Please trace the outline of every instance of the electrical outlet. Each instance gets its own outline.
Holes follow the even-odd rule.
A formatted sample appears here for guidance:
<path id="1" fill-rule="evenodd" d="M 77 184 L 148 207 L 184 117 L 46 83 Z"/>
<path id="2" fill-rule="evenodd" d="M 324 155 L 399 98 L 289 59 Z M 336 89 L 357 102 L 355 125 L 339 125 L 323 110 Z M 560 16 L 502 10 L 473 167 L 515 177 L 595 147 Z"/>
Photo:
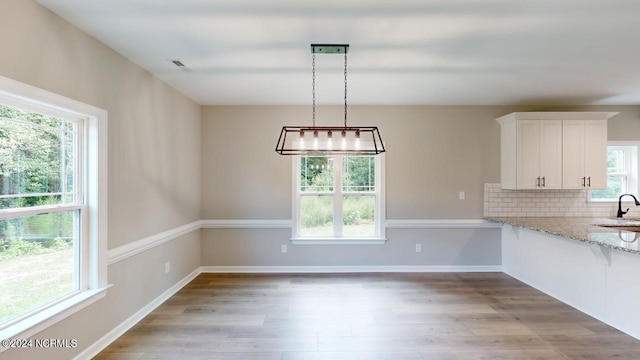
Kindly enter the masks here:
<path id="1" fill-rule="evenodd" d="M 282 244 L 281 247 L 281 253 L 287 253 L 287 246 L 286 244 Z"/>
<path id="2" fill-rule="evenodd" d="M 165 265 L 165 274 L 168 274 L 170 272 L 171 268 L 171 264 L 170 262 L 166 262 Z"/>
<path id="3" fill-rule="evenodd" d="M 421 244 L 416 244 L 415 249 L 416 253 L 421 253 L 422 247 L 421 249 Z"/>
<path id="4" fill-rule="evenodd" d="M 459 200 L 465 200 L 465 193 L 464 191 L 460 191 L 459 194 Z"/>

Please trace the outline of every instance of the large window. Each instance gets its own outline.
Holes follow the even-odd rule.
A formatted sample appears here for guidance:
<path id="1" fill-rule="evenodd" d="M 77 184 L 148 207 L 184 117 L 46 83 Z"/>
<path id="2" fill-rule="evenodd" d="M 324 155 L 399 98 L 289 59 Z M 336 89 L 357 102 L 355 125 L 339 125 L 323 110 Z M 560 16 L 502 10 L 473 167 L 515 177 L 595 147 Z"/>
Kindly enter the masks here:
<path id="1" fill-rule="evenodd" d="M 611 143 L 607 148 L 607 189 L 591 191 L 591 199 L 594 201 L 617 201 L 619 196 L 626 193 L 638 194 L 638 145 L 632 145 L 624 143 Z"/>
<path id="2" fill-rule="evenodd" d="M 0 89 L 0 295 L 0 337 L 26 336 L 49 324 L 64 312 L 81 308 L 98 295 L 102 295 L 106 282 L 106 245 L 103 231 L 106 199 L 98 181 L 104 174 L 105 159 L 100 147 L 106 145 L 102 139 L 106 115 L 104 111 L 0 77 L 0 85 L 13 91 Z"/>
<path id="3" fill-rule="evenodd" d="M 310 239 L 319 240 L 336 239 L 350 240 L 383 239 L 384 207 L 382 176 L 382 156 L 337 156 L 302 156 L 297 158 L 294 172 L 296 188 L 294 202 L 294 214 L 295 222 L 293 238 L 300 240 Z"/>
<path id="4" fill-rule="evenodd" d="M 79 173 L 81 134 L 79 130 L 83 128 L 82 119 L 67 120 L 63 118 L 46 115 L 0 104 L 0 209 L 4 210 L 0 225 L 0 271 L 5 279 L 0 284 L 0 323 L 7 323 L 35 309 L 80 289 L 80 229 L 86 210 L 82 194 Z"/>

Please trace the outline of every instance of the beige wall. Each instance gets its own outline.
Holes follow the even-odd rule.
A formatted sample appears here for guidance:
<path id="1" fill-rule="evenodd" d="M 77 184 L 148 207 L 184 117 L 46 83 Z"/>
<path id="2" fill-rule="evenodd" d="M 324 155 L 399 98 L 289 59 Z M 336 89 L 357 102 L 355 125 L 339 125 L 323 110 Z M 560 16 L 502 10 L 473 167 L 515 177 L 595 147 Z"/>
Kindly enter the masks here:
<path id="1" fill-rule="evenodd" d="M 609 122 L 609 140 L 640 140 L 640 108 L 635 106 L 583 107 L 562 107 L 434 106 L 350 106 L 349 111 L 349 123 L 355 125 L 378 125 L 387 149 L 386 162 L 387 219 L 458 219 L 481 218 L 483 214 L 483 184 L 500 182 L 500 137 L 499 124 L 493 119 L 514 111 L 553 110 L 604 110 L 621 112 Z M 307 125 L 311 123 L 309 106 L 204 106 L 202 113 L 202 218 L 208 219 L 291 219 L 291 185 L 292 157 L 278 155 L 273 151 L 282 125 Z M 317 112 L 319 125 L 341 125 L 343 107 L 319 107 Z M 466 201 L 457 200 L 459 191 L 466 191 Z"/>
<path id="2" fill-rule="evenodd" d="M 478 218 L 482 216 L 482 187 L 484 182 L 494 182 L 499 179 L 499 158 L 493 155 L 499 154 L 499 127 L 493 119 L 506 111 L 499 108 L 487 107 L 368 107 L 352 106 L 349 110 L 349 123 L 353 125 L 378 125 L 387 149 L 386 162 L 387 217 L 395 219 L 410 218 Z M 203 152 L 202 162 L 203 184 L 202 217 L 208 219 L 291 218 L 291 185 L 292 157 L 277 155 L 274 150 L 282 125 L 310 125 L 310 106 L 290 106 L 242 107 L 208 106 L 203 108 L 202 140 Z M 318 123 L 322 125 L 341 124 L 343 107 L 335 106 L 318 108 Z M 458 191 L 467 191 L 467 201 L 458 201 Z"/>
<path id="3" fill-rule="evenodd" d="M 108 248 L 112 249 L 196 220 L 200 219 L 200 106 L 115 52 L 31 0 L 1 0 L 0 5 L 0 75 L 108 110 L 109 185 L 108 190 Z M 35 336 L 74 339 L 79 341 L 78 349 L 27 351 L 9 350 L 0 354 L 0 358 L 49 359 L 71 358 L 101 337 L 199 266 L 200 234 L 195 232 L 147 252 L 111 265 L 108 274 L 112 288 L 108 290 L 107 297 Z M 163 264 L 171 260 L 173 270 L 165 276 Z"/>
<path id="4" fill-rule="evenodd" d="M 290 229 L 203 229 L 201 257 L 203 266 L 239 266 L 243 267 L 264 266 L 336 266 L 340 267 L 361 266 L 418 266 L 441 267 L 497 266 L 501 264 L 500 229 L 491 228 L 487 229 L 387 229 L 388 241 L 383 245 L 292 245 L 289 241 L 291 234 Z M 280 247 L 283 243 L 288 245 L 288 253 L 280 253 Z M 422 253 L 415 253 L 415 244 L 422 244 Z"/>
<path id="5" fill-rule="evenodd" d="M 499 181 L 499 128 L 494 119 L 512 110 L 498 107 L 353 106 L 349 108 L 349 123 L 355 125 L 378 125 L 386 147 L 386 205 L 387 219 L 478 219 L 483 215 L 483 183 Z M 310 106 L 207 106 L 203 108 L 202 135 L 202 177 L 202 219 L 291 219 L 292 157 L 276 155 L 274 148 L 282 125 L 310 125 Z M 349 245 L 290 245 L 287 254 L 280 253 L 280 245 L 289 243 L 291 231 L 287 229 L 256 230 L 246 229 L 203 229 L 202 234 L 202 264 L 213 266 L 334 266 L 357 265 L 385 266 L 402 265 L 451 266 L 497 266 L 501 263 L 499 229 L 459 229 L 455 230 L 411 229 L 392 229 L 387 231 L 388 242 L 384 245 L 357 246 Z M 343 108 L 339 106 L 317 108 L 318 125 L 340 124 L 343 117 Z M 466 201 L 458 200 L 458 191 L 466 191 Z M 422 253 L 415 254 L 416 243 L 422 244 Z"/>
<path id="6" fill-rule="evenodd" d="M 609 121 L 609 140 L 640 140 L 640 108 L 636 106 L 505 107 L 495 106 L 350 106 L 349 123 L 355 125 L 378 125 L 386 147 L 386 213 L 389 220 L 416 219 L 478 219 L 483 217 L 484 184 L 500 182 L 500 130 L 495 118 L 516 111 L 617 111 L 621 113 Z M 291 219 L 291 205 L 292 157 L 277 155 L 273 150 L 282 125 L 310 125 L 310 106 L 204 106 L 202 112 L 202 219 Z M 471 231 L 456 230 L 392 229 L 387 231 L 388 242 L 384 245 L 365 247 L 337 245 L 291 245 L 288 254 L 280 254 L 280 245 L 289 243 L 291 232 L 286 229 L 259 230 L 243 229 L 203 229 L 202 234 L 202 264 L 214 266 L 365 265 L 445 265 L 456 266 L 501 265 L 499 231 L 490 229 Z M 323 106 L 317 110 L 318 125 L 340 125 L 344 108 Z M 423 253 L 417 256 L 413 246 L 422 243 Z M 466 200 L 458 200 L 458 191 L 466 191 Z"/>
<path id="7" fill-rule="evenodd" d="M 0 4 L 0 42 L 2 49 L 0 60 L 0 75 L 8 77 L 109 111 L 109 249 L 156 233 L 199 219 L 199 195 L 200 179 L 199 146 L 200 106 L 117 53 L 31 0 L 3 0 Z"/>

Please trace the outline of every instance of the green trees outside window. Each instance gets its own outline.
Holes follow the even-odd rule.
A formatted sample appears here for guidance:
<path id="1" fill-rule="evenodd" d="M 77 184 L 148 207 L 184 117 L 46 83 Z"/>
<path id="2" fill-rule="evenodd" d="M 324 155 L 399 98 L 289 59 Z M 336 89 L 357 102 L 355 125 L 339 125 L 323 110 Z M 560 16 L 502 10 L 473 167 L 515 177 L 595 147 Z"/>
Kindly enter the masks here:
<path id="1" fill-rule="evenodd" d="M 607 152 L 607 188 L 603 190 L 593 190 L 591 193 L 591 198 L 601 200 L 617 200 L 620 195 L 630 192 L 634 193 L 635 191 L 629 187 L 633 175 L 632 168 L 632 146 L 609 146 Z"/>
<path id="2" fill-rule="evenodd" d="M 77 202 L 77 188 L 76 171 L 78 136 L 76 122 L 0 104 L 0 294 L 0 324 L 5 323 L 27 312 L 57 299 L 77 289 L 79 281 L 75 275 L 78 261 L 74 246 L 77 242 L 79 210 L 61 207 Z"/>
<path id="3" fill-rule="evenodd" d="M 372 156 L 337 156 L 333 157 L 313 156 L 306 156 L 300 158 L 300 201 L 299 205 L 300 231 L 300 236 L 343 237 L 375 236 L 376 182 L 376 159 Z M 340 226 L 336 227 L 338 221 Z"/>

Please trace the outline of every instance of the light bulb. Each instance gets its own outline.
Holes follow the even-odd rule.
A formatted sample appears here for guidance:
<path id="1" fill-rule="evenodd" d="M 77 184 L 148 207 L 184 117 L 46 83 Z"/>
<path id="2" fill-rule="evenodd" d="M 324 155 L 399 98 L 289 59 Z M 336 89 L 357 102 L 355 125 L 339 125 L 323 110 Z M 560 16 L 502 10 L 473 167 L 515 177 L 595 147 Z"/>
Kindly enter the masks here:
<path id="1" fill-rule="evenodd" d="M 332 132 L 330 131 L 328 131 L 327 136 L 328 136 L 327 145 L 328 149 L 331 150 L 333 145 L 332 142 Z"/>
<path id="2" fill-rule="evenodd" d="M 358 131 L 356 131 L 355 136 L 356 134 L 355 146 L 356 150 L 359 150 L 360 148 L 360 132 Z"/>
<path id="3" fill-rule="evenodd" d="M 346 140 L 346 131 L 343 130 L 341 136 L 342 137 L 341 144 L 341 148 L 342 150 L 346 150 L 347 145 Z"/>
<path id="4" fill-rule="evenodd" d="M 318 150 L 318 132 L 316 129 L 314 132 L 314 149 Z"/>
<path id="5" fill-rule="evenodd" d="M 300 148 L 303 149 L 305 148 L 304 137 L 305 136 L 304 131 L 301 130 L 300 133 Z"/>

